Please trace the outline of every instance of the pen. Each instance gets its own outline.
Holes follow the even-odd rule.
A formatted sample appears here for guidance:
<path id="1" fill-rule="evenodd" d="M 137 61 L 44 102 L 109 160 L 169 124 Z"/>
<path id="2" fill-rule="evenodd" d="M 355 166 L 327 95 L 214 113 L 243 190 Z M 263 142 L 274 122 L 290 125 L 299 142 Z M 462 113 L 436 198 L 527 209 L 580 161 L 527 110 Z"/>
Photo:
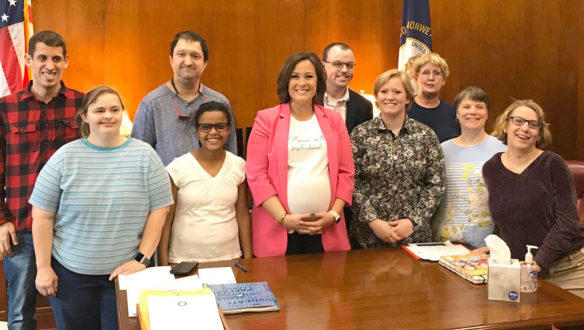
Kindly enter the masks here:
<path id="1" fill-rule="evenodd" d="M 442 242 L 436 242 L 434 243 L 415 243 L 415 245 L 420 246 L 446 246 L 446 244 Z"/>
<path id="2" fill-rule="evenodd" d="M 249 271 L 248 270 L 248 269 L 240 264 L 236 261 L 234 264 L 234 266 L 239 268 L 245 272 Z"/>

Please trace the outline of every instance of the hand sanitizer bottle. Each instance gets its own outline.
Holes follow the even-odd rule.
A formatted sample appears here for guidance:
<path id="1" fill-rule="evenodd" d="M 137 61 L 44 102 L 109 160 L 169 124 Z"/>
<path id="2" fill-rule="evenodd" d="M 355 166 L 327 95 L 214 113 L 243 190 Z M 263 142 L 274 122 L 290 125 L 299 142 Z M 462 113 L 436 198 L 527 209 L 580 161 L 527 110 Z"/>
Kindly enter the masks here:
<path id="1" fill-rule="evenodd" d="M 520 291 L 528 293 L 535 292 L 537 288 L 537 271 L 532 270 L 533 259 L 533 255 L 531 252 L 532 249 L 537 249 L 537 246 L 530 245 L 526 245 L 527 247 L 527 252 L 525 255 L 525 261 L 521 263 L 521 272 Z"/>

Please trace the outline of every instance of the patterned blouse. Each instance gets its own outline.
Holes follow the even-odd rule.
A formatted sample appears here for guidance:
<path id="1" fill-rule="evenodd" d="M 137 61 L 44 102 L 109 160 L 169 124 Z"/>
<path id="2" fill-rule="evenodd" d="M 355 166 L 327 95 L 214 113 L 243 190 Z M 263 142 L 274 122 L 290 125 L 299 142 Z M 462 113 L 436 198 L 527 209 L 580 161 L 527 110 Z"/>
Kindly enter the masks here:
<path id="1" fill-rule="evenodd" d="M 433 131 L 427 126 L 406 116 L 405 122 L 397 137 L 384 124 L 381 118 L 377 117 L 358 126 L 353 130 L 351 137 L 355 168 L 355 184 L 353 210 L 356 221 L 351 222 L 350 232 L 363 248 L 369 248 L 402 245 L 407 243 L 432 241 L 431 219 L 445 191 L 445 163 L 438 139 Z M 414 223 L 414 232 L 407 238 L 395 244 L 387 243 L 379 239 L 370 228 L 368 223 L 378 218 L 387 221 L 409 218 Z"/>

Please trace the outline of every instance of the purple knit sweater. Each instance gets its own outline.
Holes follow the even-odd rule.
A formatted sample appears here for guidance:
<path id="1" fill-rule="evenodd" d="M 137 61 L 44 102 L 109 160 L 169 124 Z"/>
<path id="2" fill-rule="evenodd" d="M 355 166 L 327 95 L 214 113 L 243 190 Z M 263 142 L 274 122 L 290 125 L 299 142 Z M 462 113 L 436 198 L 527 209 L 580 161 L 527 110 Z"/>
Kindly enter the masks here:
<path id="1" fill-rule="evenodd" d="M 540 248 L 534 252 L 536 263 L 543 269 L 548 269 L 556 260 L 581 248 L 584 244 L 584 229 L 580 228 L 578 220 L 574 182 L 567 166 L 561 156 L 549 151 L 545 151 L 537 158 L 520 174 L 514 173 L 505 168 L 501 161 L 501 153 L 497 153 L 483 165 L 483 175 L 489 194 L 489 209 L 495 225 L 494 233 L 501 237 L 508 245 L 511 251 L 512 258 L 523 260 L 526 252 L 526 244 L 535 245 Z"/>

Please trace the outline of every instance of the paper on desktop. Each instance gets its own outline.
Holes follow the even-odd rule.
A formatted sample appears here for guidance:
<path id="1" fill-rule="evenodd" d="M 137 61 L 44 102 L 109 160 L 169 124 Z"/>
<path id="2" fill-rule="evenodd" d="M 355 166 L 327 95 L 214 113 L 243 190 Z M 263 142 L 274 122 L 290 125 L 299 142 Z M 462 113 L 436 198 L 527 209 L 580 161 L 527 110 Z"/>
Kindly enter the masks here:
<path id="1" fill-rule="evenodd" d="M 232 269 L 231 267 L 216 267 L 212 268 L 199 268 L 198 273 L 201 281 L 210 285 L 215 284 L 228 284 L 237 283 Z"/>
<path id="2" fill-rule="evenodd" d="M 148 311 L 151 330 L 167 329 L 182 330 L 192 329 L 196 326 L 197 329 L 223 329 L 216 302 L 213 294 L 205 295 L 165 296 L 150 296 L 148 299 Z"/>
<path id="3" fill-rule="evenodd" d="M 120 275 L 119 282 L 120 290 L 126 290 L 127 294 L 127 299 L 128 313 L 130 317 L 135 317 L 137 313 L 136 309 L 139 299 L 139 295 L 142 290 L 193 290 L 202 289 L 202 283 L 197 275 L 185 277 L 175 280 L 174 275 L 170 274 L 170 266 L 163 266 L 161 267 L 151 267 L 139 272 L 129 275 Z"/>
<path id="4" fill-rule="evenodd" d="M 464 245 L 458 244 L 452 244 L 449 240 L 443 243 L 445 244 L 435 243 L 441 245 L 432 245 L 432 243 L 424 243 L 420 244 L 412 243 L 408 244 L 407 247 L 410 251 L 423 260 L 435 261 L 439 261 L 442 256 L 456 255 L 465 254 L 471 252 Z"/>
<path id="5" fill-rule="evenodd" d="M 168 281 L 174 279 L 174 276 L 170 272 L 171 266 L 161 266 L 157 267 L 153 267 L 147 268 L 141 271 L 128 275 L 119 275 L 118 280 L 119 290 L 126 290 L 131 287 L 140 287 L 148 284 L 154 282 Z"/>

